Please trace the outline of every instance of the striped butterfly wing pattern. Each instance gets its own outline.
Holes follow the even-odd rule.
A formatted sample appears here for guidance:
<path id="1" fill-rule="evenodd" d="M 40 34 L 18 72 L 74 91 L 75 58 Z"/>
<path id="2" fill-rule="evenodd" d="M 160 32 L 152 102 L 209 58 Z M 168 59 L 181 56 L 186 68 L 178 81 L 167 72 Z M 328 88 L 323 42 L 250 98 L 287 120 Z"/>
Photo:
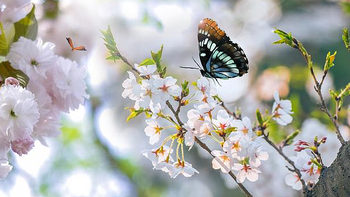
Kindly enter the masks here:
<path id="1" fill-rule="evenodd" d="M 198 27 L 199 54 L 203 70 L 201 70 L 202 75 L 209 78 L 214 78 L 225 79 L 232 78 L 243 75 L 248 72 L 248 60 L 245 54 L 242 49 L 237 44 L 232 42 L 225 32 L 219 28 L 217 23 L 213 19 L 206 18 L 201 20 Z"/>

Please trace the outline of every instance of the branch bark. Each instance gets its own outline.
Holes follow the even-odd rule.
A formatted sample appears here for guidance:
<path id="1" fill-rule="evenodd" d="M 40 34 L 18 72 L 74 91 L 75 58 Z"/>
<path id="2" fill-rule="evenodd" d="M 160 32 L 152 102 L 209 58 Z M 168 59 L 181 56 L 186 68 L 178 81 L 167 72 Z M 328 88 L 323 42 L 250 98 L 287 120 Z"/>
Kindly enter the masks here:
<path id="1" fill-rule="evenodd" d="M 350 177 L 350 161 L 349 163 L 350 155 L 350 141 L 347 141 L 340 149 L 335 160 L 330 167 L 325 167 L 322 171 L 318 182 L 312 190 L 308 190 L 304 192 L 304 197 L 315 197 L 324 196 L 331 197 L 350 196 L 350 189 L 349 185 Z"/>

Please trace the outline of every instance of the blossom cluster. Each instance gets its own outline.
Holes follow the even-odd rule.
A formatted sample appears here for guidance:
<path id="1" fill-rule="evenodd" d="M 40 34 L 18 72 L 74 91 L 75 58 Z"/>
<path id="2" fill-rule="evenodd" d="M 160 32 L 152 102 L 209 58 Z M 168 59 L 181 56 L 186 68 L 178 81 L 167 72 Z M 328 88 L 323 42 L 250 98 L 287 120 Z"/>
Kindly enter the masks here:
<path id="1" fill-rule="evenodd" d="M 325 143 L 327 138 L 323 137 L 320 141 L 318 141 L 316 136 L 314 144 L 301 140 L 294 144 L 297 147 L 293 150 L 297 152 L 297 155 L 290 158 L 295 163 L 296 167 L 300 170 L 301 176 L 300 178 L 296 173 L 292 173 L 286 176 L 285 179 L 286 184 L 292 187 L 293 189 L 298 190 L 302 189 L 302 184 L 300 179 L 302 179 L 311 187 L 315 185 L 318 181 L 323 165 L 321 157 L 318 148 L 321 144 Z"/>
<path id="2" fill-rule="evenodd" d="M 86 75 L 85 67 L 80 66 L 75 62 L 55 55 L 53 49 L 55 44 L 49 43 L 44 43 L 40 38 L 34 41 L 21 37 L 18 41 L 12 44 L 9 52 L 6 58 L 10 63 L 12 67 L 21 71 L 29 77 L 29 82 L 26 87 L 21 87 L 16 79 L 11 77 L 6 79 L 0 90 L 0 145 L 0 160 L 1 164 L 0 169 L 0 178 L 5 178 L 12 167 L 8 164 L 7 154 L 10 149 L 19 155 L 26 154 L 33 148 L 35 140 L 39 140 L 42 144 L 46 145 L 45 137 L 54 137 L 60 134 L 59 128 L 60 126 L 61 112 L 66 112 L 77 109 L 84 101 L 89 96 L 85 93 L 87 88 L 84 79 Z"/>
<path id="3" fill-rule="evenodd" d="M 262 149 L 262 137 L 257 136 L 253 131 L 250 119 L 246 117 L 242 119 L 236 119 L 225 110 L 220 108 L 220 103 L 215 97 L 217 94 L 215 88 L 210 85 L 209 80 L 203 77 L 197 80 L 194 84 L 195 92 L 188 95 L 183 94 L 185 90 L 175 83 L 177 80 L 170 76 L 163 78 L 158 74 L 154 74 L 156 71 L 156 65 L 140 66 L 136 64 L 134 67 L 138 72 L 142 80 L 138 80 L 132 72 L 128 72 L 130 76 L 123 83 L 124 90 L 122 94 L 124 98 L 128 97 L 135 102 L 133 110 L 141 110 L 150 114 L 150 118 L 146 120 L 147 127 L 145 128 L 145 132 L 149 139 L 151 145 L 158 143 L 164 130 L 175 128 L 176 133 L 167 136 L 162 142 L 160 146 L 151 150 L 145 150 L 141 153 L 152 162 L 154 169 L 163 171 L 169 174 L 173 178 L 181 174 L 187 178 L 198 172 L 189 162 L 185 161 L 183 148 L 184 144 L 192 148 L 196 138 L 203 139 L 210 136 L 221 145 L 222 150 L 215 150 L 211 153 L 214 157 L 212 164 L 214 169 L 221 169 L 222 172 L 227 173 L 231 171 L 237 172 L 238 181 L 243 182 L 246 178 L 251 181 L 256 181 L 260 172 L 258 168 L 261 164 L 261 160 L 268 160 L 268 153 Z M 178 101 L 179 108 L 189 103 L 194 103 L 193 108 L 187 111 L 187 122 L 181 125 L 173 120 L 177 118 L 164 114 L 164 108 L 168 105 L 172 105 L 173 101 Z M 166 119 L 173 125 L 166 125 L 162 124 L 161 119 Z M 175 141 L 178 143 L 176 150 L 173 148 Z M 172 157 L 172 153 L 176 153 L 176 158 Z M 169 142 L 170 146 L 164 145 Z"/>

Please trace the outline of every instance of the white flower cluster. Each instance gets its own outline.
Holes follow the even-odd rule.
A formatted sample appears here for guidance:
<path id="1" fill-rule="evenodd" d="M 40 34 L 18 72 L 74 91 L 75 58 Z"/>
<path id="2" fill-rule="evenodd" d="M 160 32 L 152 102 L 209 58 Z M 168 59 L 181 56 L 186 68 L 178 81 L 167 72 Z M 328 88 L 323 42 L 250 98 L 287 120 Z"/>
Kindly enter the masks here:
<path id="1" fill-rule="evenodd" d="M 307 185 L 313 186 L 318 182 L 322 167 L 312 155 L 311 157 L 311 152 L 308 152 L 305 147 L 309 146 L 311 145 L 307 142 L 300 140 L 295 144 L 297 146 L 295 150 L 296 151 L 298 151 L 296 156 L 291 157 L 291 159 L 295 164 L 295 165 L 300 171 L 301 175 L 301 179 L 303 179 Z M 291 186 L 293 189 L 297 190 L 301 190 L 302 188 L 302 184 L 299 177 L 296 173 L 290 173 L 285 177 L 285 181 L 287 185 Z"/>
<path id="2" fill-rule="evenodd" d="M 14 23 L 22 19 L 31 11 L 32 7 L 31 0 L 1 0 L 0 3 L 0 22 L 6 25 L 12 23 Z M 1 31 L 0 33 L 1 35 Z"/>
<path id="3" fill-rule="evenodd" d="M 291 114 L 293 114 L 292 109 L 292 104 L 290 100 L 280 100 L 279 94 L 278 91 L 275 91 L 274 96 L 275 101 L 272 108 L 273 118 L 277 123 L 283 126 L 287 125 L 292 122 L 293 118 L 292 118 Z"/>
<path id="4" fill-rule="evenodd" d="M 253 132 L 250 120 L 246 117 L 241 120 L 236 120 L 224 110 L 217 111 L 217 119 L 213 118 L 214 110 L 219 106 L 217 102 L 213 97 L 216 93 L 216 90 L 210 86 L 208 79 L 202 77 L 197 81 L 196 86 L 197 91 L 191 96 L 189 96 L 192 100 L 188 102 L 198 102 L 194 105 L 194 109 L 190 109 L 187 113 L 188 120 L 183 127 L 184 143 L 191 148 L 195 142 L 195 138 L 202 139 L 215 133 L 219 136 L 226 138 L 226 140 L 223 144 L 223 150 L 215 150 L 211 153 L 215 157 L 212 163 L 214 169 L 221 169 L 222 172 L 227 173 L 232 170 L 238 171 L 238 181 L 243 182 L 246 177 L 251 181 L 256 181 L 260 172 L 257 167 L 261 165 L 261 160 L 267 160 L 268 156 L 267 152 L 262 150 L 261 145 L 261 137 L 257 137 Z M 161 78 L 157 75 L 153 75 L 156 69 L 153 65 L 140 67 L 136 64 L 135 67 L 143 78 L 139 83 L 133 73 L 129 72 L 129 78 L 124 81 L 123 86 L 125 89 L 122 95 L 124 98 L 128 97 L 135 102 L 134 108 L 137 110 L 141 108 L 150 110 L 153 114 L 152 119 L 145 120 L 148 126 L 145 129 L 146 135 L 150 137 L 149 143 L 153 145 L 160 140 L 162 131 L 169 126 L 160 126 L 157 115 L 166 105 L 171 96 L 176 97 L 181 96 L 181 88 L 176 85 L 176 79 L 171 77 Z M 176 150 L 177 159 L 174 160 L 171 155 L 174 151 L 172 147 L 175 138 L 179 138 L 177 134 L 166 137 L 161 146 L 151 150 L 144 150 L 142 154 L 152 161 L 154 169 L 164 171 L 174 178 L 180 174 L 189 177 L 198 172 L 191 164 L 184 160 L 182 151 L 182 159 L 179 155 L 179 147 L 183 148 L 183 141 L 178 139 L 178 147 Z M 226 133 L 230 129 L 236 128 L 236 131 L 225 137 Z M 171 147 L 164 144 L 172 139 Z"/>
<path id="5" fill-rule="evenodd" d="M 26 154 L 33 148 L 35 139 L 39 141 L 46 146 L 45 137 L 55 137 L 60 133 L 58 129 L 60 125 L 61 112 L 66 112 L 77 109 L 84 101 L 88 96 L 86 93 L 86 84 L 84 80 L 86 72 L 84 67 L 79 67 L 76 63 L 64 58 L 56 56 L 53 51 L 54 45 L 51 43 L 44 43 L 39 39 L 34 41 L 21 37 L 18 42 L 12 44 L 10 51 L 6 58 L 11 64 L 11 66 L 24 72 L 30 78 L 27 88 L 20 87 L 16 79 L 12 78 L 7 78 L 4 85 L 0 89 L 0 154 L 0 178 L 6 177 L 11 168 L 7 160 L 7 152 L 11 149 L 19 155 Z"/>
<path id="6" fill-rule="evenodd" d="M 159 75 L 152 75 L 156 70 L 156 65 L 140 66 L 135 63 L 135 68 L 140 72 L 140 76 L 144 77 L 141 82 L 137 81 L 135 76 L 132 72 L 128 71 L 129 78 L 124 81 L 122 85 L 125 89 L 122 94 L 123 98 L 130 97 L 128 98 L 135 101 L 134 108 L 137 110 L 141 108 L 150 109 L 155 115 L 165 108 L 167 102 L 171 96 L 180 96 L 181 92 L 181 88 L 176 84 L 177 80 L 172 77 L 160 78 Z"/>

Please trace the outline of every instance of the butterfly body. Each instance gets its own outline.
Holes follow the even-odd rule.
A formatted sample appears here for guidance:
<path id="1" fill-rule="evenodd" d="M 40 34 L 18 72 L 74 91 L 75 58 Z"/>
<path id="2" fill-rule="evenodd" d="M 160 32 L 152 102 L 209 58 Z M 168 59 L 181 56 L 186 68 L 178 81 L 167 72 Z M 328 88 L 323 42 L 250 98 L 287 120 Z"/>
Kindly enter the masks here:
<path id="1" fill-rule="evenodd" d="M 201 20 L 198 27 L 198 33 L 199 53 L 200 59 L 203 69 L 200 69 L 202 76 L 210 78 L 221 79 L 226 79 L 244 75 L 249 70 L 248 64 L 248 60 L 246 56 L 241 47 L 239 47 L 237 43 L 233 43 L 223 30 L 220 29 L 215 21 L 206 17 L 205 19 Z"/>

